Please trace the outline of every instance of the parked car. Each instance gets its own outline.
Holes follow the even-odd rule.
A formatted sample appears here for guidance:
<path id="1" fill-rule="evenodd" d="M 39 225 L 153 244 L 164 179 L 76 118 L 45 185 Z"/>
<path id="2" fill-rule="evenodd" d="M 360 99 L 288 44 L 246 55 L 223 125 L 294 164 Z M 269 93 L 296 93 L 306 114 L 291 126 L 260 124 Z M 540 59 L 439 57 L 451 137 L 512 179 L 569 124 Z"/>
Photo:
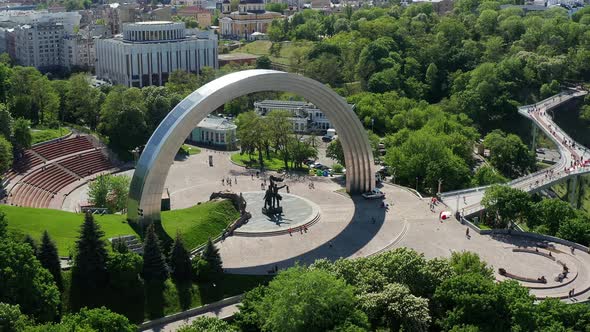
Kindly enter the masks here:
<path id="1" fill-rule="evenodd" d="M 385 198 L 385 194 L 378 189 L 374 189 L 370 191 L 363 193 L 362 196 L 366 199 L 381 199 Z"/>
<path id="2" fill-rule="evenodd" d="M 314 164 L 310 165 L 311 168 L 318 169 L 323 169 L 321 168 L 325 166 L 324 165 L 318 162 L 315 162 L 317 163 L 312 163 Z"/>
<path id="3" fill-rule="evenodd" d="M 323 136 L 322 139 L 323 142 L 331 142 L 333 139 L 333 137 L 329 136 Z"/>

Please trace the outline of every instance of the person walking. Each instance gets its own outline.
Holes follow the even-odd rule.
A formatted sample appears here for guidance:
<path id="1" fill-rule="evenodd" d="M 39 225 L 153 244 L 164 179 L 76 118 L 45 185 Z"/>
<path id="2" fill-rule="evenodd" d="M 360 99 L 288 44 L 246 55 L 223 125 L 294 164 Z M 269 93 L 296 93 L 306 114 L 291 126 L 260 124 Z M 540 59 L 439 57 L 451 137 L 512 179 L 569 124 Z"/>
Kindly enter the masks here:
<path id="1" fill-rule="evenodd" d="M 466 237 L 469 239 L 470 238 L 469 229 L 467 226 L 466 231 Z"/>

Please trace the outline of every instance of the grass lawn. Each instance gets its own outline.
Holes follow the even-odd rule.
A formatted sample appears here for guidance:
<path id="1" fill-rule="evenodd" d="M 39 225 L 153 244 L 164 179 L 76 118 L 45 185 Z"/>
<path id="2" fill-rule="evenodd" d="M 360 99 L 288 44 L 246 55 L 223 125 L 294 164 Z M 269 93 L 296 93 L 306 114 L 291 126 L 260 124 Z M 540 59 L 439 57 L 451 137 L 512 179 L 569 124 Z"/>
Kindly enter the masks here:
<path id="1" fill-rule="evenodd" d="M 237 152 L 231 155 L 231 160 L 235 163 L 239 165 L 244 167 L 259 168 L 258 153 L 256 152 L 250 156 L 251 155 L 245 154 L 240 154 L 240 152 Z M 266 158 L 266 154 L 263 154 L 264 167 L 268 170 L 278 171 L 285 168 L 284 161 L 276 156 L 277 155 L 271 152 L 271 158 Z M 306 172 L 309 170 L 307 166 L 304 166 L 304 168 L 298 170 Z M 288 165 L 291 167 L 291 164 Z"/>
<path id="2" fill-rule="evenodd" d="M 185 151 L 188 151 L 188 154 L 191 155 L 195 155 L 200 153 L 201 152 L 200 148 L 197 147 L 189 144 L 183 144 L 182 147 Z"/>
<path id="3" fill-rule="evenodd" d="M 239 217 L 239 213 L 228 200 L 219 202 L 208 202 L 185 209 L 168 211 L 162 212 L 162 225 L 167 234 L 174 238 L 179 231 L 182 235 L 186 248 L 190 250 L 199 246 L 207 241 L 209 237 L 213 238 L 220 234 L 228 225 Z"/>
<path id="4" fill-rule="evenodd" d="M 2 206 L 0 210 L 6 213 L 9 231 L 18 236 L 30 235 L 39 241 L 43 233 L 46 229 L 57 244 L 59 256 L 68 256 L 75 247 L 75 243 L 83 220 L 83 215 L 65 211 L 22 207 Z M 237 218 L 239 214 L 230 202 L 224 201 L 220 202 L 209 202 L 186 209 L 167 211 L 162 212 L 162 217 L 164 228 L 173 239 L 178 231 L 182 234 L 187 248 L 194 248 L 207 241 L 208 237 L 216 237 L 230 223 Z M 135 232 L 126 221 L 126 215 L 108 215 L 100 216 L 96 215 L 95 219 L 100 225 L 102 230 L 105 234 L 105 239 L 116 236 L 134 234 Z"/>
<path id="5" fill-rule="evenodd" d="M 32 140 L 32 144 L 34 144 L 42 142 L 61 137 L 67 135 L 70 131 L 66 128 L 61 128 L 59 129 L 33 129 L 31 130 Z"/>
<path id="6" fill-rule="evenodd" d="M 271 56 L 270 53 L 272 42 L 264 40 L 254 41 L 255 42 L 248 43 L 243 46 L 232 51 L 232 53 L 245 53 L 257 55 L 268 55 L 272 62 L 288 65 L 291 64 L 290 58 L 296 50 L 300 50 L 304 55 L 314 46 L 314 42 L 307 41 L 287 42 L 281 43 L 282 45 L 279 56 Z"/>

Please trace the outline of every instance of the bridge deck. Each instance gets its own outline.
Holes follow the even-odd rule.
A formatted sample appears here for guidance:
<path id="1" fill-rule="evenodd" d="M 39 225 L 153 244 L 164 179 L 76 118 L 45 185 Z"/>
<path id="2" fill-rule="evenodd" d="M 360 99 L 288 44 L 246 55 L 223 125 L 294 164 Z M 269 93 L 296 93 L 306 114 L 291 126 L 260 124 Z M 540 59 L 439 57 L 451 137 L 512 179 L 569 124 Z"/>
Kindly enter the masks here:
<path id="1" fill-rule="evenodd" d="M 584 162 L 590 161 L 590 150 L 575 141 L 553 121 L 547 111 L 571 99 L 586 95 L 589 91 L 571 89 L 534 104 L 521 106 L 518 110 L 519 114 L 532 120 L 556 145 L 560 154 L 560 158 L 555 164 L 548 168 L 516 179 L 508 183 L 511 187 L 521 189 L 528 192 L 538 191 L 573 176 L 590 173 L 590 165 L 584 166 Z M 481 200 L 489 186 L 479 187 L 442 193 L 440 198 L 455 212 L 459 211 L 466 215 L 472 215 L 482 210 Z"/>

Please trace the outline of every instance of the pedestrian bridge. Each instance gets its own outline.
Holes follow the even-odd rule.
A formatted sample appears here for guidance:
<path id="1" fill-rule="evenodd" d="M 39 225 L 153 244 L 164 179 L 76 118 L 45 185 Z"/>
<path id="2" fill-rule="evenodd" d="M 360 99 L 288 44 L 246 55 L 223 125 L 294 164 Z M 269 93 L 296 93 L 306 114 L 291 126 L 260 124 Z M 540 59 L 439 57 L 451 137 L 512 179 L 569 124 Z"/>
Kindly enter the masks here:
<path id="1" fill-rule="evenodd" d="M 574 98 L 586 95 L 588 91 L 577 89 L 569 89 L 535 104 L 521 106 L 518 110 L 519 114 L 531 120 L 536 126 L 534 130 L 539 129 L 556 144 L 561 158 L 550 167 L 511 181 L 506 185 L 531 193 L 539 191 L 570 178 L 577 179 L 578 175 L 590 174 L 590 150 L 575 141 L 553 121 L 548 111 Z M 465 216 L 473 215 L 483 210 L 481 202 L 486 191 L 490 186 L 484 186 L 467 189 L 440 193 L 441 200 L 455 212 L 459 212 Z"/>

